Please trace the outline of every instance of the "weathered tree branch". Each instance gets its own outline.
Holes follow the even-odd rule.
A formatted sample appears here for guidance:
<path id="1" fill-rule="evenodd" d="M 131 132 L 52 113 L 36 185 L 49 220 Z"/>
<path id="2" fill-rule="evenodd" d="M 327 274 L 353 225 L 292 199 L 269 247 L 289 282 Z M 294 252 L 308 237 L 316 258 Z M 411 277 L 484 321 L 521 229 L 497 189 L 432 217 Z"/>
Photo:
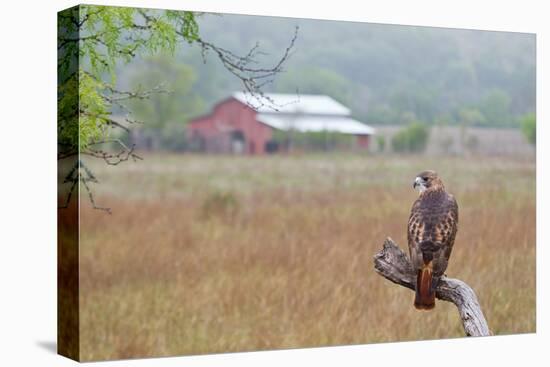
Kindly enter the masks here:
<path id="1" fill-rule="evenodd" d="M 467 336 L 487 336 L 492 335 L 481 309 L 475 293 L 472 288 L 462 281 L 444 276 L 441 279 L 436 289 L 436 298 L 451 302 L 457 307 Z M 383 249 L 374 256 L 374 266 L 377 273 L 389 280 L 395 283 L 410 289 L 415 290 L 416 276 L 408 257 L 391 238 L 387 238 L 383 245 Z"/>
<path id="2" fill-rule="evenodd" d="M 259 62 L 257 56 L 267 54 L 260 50 L 260 44 L 256 43 L 245 55 L 240 56 L 233 52 L 206 41 L 199 37 L 194 41 L 201 47 L 202 51 L 203 60 L 206 60 L 206 52 L 213 52 L 226 70 L 239 79 L 242 83 L 244 93 L 254 100 L 255 103 L 247 103 L 251 107 L 255 109 L 262 107 L 267 107 L 277 112 L 282 106 L 277 104 L 273 99 L 264 93 L 263 88 L 268 84 L 272 83 L 276 75 L 284 71 L 283 66 L 287 60 L 291 57 L 298 35 L 299 27 L 295 27 L 294 33 L 287 47 L 281 57 L 272 66 L 266 67 L 258 66 Z M 183 35 L 178 30 L 178 34 Z"/>

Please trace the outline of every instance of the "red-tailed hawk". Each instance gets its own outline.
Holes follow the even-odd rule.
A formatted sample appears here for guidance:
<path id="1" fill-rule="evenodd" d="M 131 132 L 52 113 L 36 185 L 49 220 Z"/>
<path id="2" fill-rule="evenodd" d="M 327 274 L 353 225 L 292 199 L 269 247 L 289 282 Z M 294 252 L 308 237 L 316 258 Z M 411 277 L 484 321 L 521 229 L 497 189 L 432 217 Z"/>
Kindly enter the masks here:
<path id="1" fill-rule="evenodd" d="M 413 204 L 408 224 L 408 242 L 412 266 L 417 274 L 416 291 L 414 304 L 417 309 L 429 310 L 435 306 L 435 290 L 440 279 L 447 267 L 456 235 L 458 222 L 458 208 L 455 198 L 450 194 L 446 192 L 442 181 L 434 171 L 425 171 L 418 174 L 412 186 L 420 191 L 419 197 Z"/>

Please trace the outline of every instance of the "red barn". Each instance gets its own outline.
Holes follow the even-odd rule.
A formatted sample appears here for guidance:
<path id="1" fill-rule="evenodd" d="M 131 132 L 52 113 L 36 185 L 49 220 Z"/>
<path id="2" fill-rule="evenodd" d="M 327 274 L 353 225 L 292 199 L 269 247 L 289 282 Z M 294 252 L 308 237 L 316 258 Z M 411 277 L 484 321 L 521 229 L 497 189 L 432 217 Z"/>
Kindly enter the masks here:
<path id="1" fill-rule="evenodd" d="M 275 131 L 318 132 L 329 132 L 355 136 L 355 147 L 367 150 L 370 136 L 374 133 L 374 128 L 351 118 L 351 113 L 349 109 L 328 96 L 316 95 L 267 94 L 265 102 L 247 94 L 237 92 L 217 104 L 209 115 L 196 118 L 190 121 L 187 128 L 191 147 L 196 150 L 214 153 L 259 154 L 277 151 L 277 143 L 273 140 Z"/>

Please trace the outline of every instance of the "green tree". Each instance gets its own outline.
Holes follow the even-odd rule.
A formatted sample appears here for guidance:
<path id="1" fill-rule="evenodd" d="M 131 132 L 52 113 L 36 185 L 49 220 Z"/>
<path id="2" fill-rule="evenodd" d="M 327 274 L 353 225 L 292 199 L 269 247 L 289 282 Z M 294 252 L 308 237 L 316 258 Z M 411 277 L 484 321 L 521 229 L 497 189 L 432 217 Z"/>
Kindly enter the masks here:
<path id="1" fill-rule="evenodd" d="M 169 93 L 159 93 L 146 100 L 133 99 L 129 104 L 134 115 L 141 121 L 147 121 L 147 125 L 154 128 L 162 128 L 166 123 L 178 121 L 183 122 L 190 117 L 203 111 L 203 100 L 192 91 L 198 77 L 190 66 L 176 62 L 174 58 L 167 55 L 159 55 L 144 59 L 142 63 L 131 72 L 130 78 L 133 90 L 149 90 L 158 84 L 159 80 L 165 81 L 164 86 Z"/>
<path id="2" fill-rule="evenodd" d="M 405 124 L 417 119 L 431 123 L 433 122 L 435 117 L 437 114 L 437 95 L 434 91 L 415 83 L 408 83 L 393 92 L 389 98 L 391 106 L 394 110 L 399 112 L 398 122 Z"/>
<path id="3" fill-rule="evenodd" d="M 511 100 L 508 94 L 501 90 L 494 90 L 486 95 L 479 106 L 479 109 L 488 124 L 494 126 L 509 126 L 512 122 L 512 115 L 510 109 Z"/>
<path id="4" fill-rule="evenodd" d="M 524 116 L 521 121 L 521 128 L 524 135 L 527 139 L 532 145 L 536 145 L 536 119 L 535 114 L 531 113 Z"/>
<path id="5" fill-rule="evenodd" d="M 473 126 L 479 126 L 485 124 L 487 120 L 483 114 L 479 109 L 473 108 L 462 108 L 458 111 L 459 119 L 459 123 L 466 128 Z"/>
<path id="6" fill-rule="evenodd" d="M 198 13 L 183 11 L 161 10 L 85 5 L 81 5 L 58 13 L 58 160 L 71 159 L 75 161 L 64 182 L 72 182 L 71 190 L 63 207 L 68 205 L 72 191 L 78 181 L 82 182 L 88 191 L 93 206 L 97 208 L 86 182 L 82 180 L 81 169 L 89 172 L 80 156 L 103 159 L 107 164 L 115 165 L 130 159 L 142 159 L 134 153 L 134 147 L 129 147 L 114 135 L 112 130 L 129 132 L 129 126 L 112 119 L 112 110 L 116 107 L 127 111 L 126 121 L 130 124 L 136 122 L 126 104 L 133 99 L 146 99 L 159 92 L 166 91 L 159 85 L 150 89 L 124 91 L 116 89 L 116 65 L 127 63 L 140 54 L 174 53 L 180 43 L 193 45 L 200 48 L 204 56 L 213 53 L 226 70 L 242 82 L 243 89 L 254 97 L 263 94 L 262 87 L 280 73 L 297 37 L 297 29 L 282 57 L 275 61 L 272 67 L 256 66 L 256 56 L 262 52 L 256 46 L 242 56 L 201 38 L 197 21 Z M 110 145 L 116 146 L 115 151 L 108 151 Z"/>
<path id="7" fill-rule="evenodd" d="M 414 122 L 403 128 L 399 132 L 394 135 L 392 139 L 392 147 L 395 152 L 403 153 L 407 152 L 412 153 L 418 153 L 424 151 L 426 147 L 429 135 L 429 129 L 425 124 L 418 122 Z"/>
<path id="8" fill-rule="evenodd" d="M 133 90 L 148 90 L 155 87 L 160 80 L 166 81 L 164 87 L 170 92 L 155 94 L 146 100 L 136 99 L 129 102 L 128 106 L 137 120 L 147 122 L 136 128 L 141 134 L 149 135 L 154 141 L 153 145 L 172 150 L 184 150 L 185 138 L 184 140 L 185 123 L 190 117 L 195 116 L 204 111 L 204 102 L 200 96 L 193 91 L 197 78 L 193 69 L 188 65 L 176 62 L 174 58 L 165 54 L 146 58 L 138 67 L 134 68 L 129 76 Z"/>

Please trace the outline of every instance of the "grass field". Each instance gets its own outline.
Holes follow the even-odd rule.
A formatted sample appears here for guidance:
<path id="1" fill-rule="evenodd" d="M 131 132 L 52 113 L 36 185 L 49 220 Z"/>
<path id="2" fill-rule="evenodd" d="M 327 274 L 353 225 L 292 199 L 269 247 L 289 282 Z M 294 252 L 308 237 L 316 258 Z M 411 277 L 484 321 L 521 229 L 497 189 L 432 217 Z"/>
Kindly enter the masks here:
<path id="1" fill-rule="evenodd" d="M 86 196 L 82 196 L 80 261 L 81 351 L 83 360 L 303 347 L 459 337 L 464 335 L 455 306 L 439 300 L 432 312 L 415 311 L 412 292 L 389 282 L 373 272 L 373 257 L 389 235 L 405 249 L 408 212 L 417 195 L 411 184 L 417 172 L 429 168 L 438 170 L 450 192 L 456 195 L 460 209 L 460 226 L 447 274 L 465 281 L 475 289 L 493 334 L 535 332 L 535 162 L 520 160 L 366 156 L 352 155 L 277 156 L 261 158 L 146 154 L 144 161 L 112 167 L 91 164 L 101 183 L 94 186 L 97 204 L 111 206 L 113 215 L 91 208 Z"/>

